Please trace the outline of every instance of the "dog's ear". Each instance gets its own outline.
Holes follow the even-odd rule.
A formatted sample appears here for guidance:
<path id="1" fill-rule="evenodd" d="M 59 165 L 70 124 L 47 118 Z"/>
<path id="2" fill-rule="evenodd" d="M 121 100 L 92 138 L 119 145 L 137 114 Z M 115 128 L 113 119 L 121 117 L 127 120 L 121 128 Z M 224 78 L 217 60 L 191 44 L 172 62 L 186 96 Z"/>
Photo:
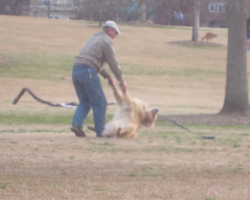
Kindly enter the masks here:
<path id="1" fill-rule="evenodd" d="M 151 113 L 155 116 L 159 111 L 157 108 L 155 108 L 151 110 Z"/>
<path id="2" fill-rule="evenodd" d="M 157 114 L 159 110 L 156 108 L 155 108 L 150 111 L 148 111 L 146 119 L 146 126 L 152 130 L 154 129 L 155 122 L 157 118 Z"/>

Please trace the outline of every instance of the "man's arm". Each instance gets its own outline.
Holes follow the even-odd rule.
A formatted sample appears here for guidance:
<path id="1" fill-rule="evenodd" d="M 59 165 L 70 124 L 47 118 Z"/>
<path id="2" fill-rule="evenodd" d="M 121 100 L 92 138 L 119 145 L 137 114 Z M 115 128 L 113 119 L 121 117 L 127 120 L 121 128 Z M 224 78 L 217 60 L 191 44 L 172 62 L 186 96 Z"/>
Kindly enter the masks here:
<path id="1" fill-rule="evenodd" d="M 106 43 L 104 47 L 104 53 L 107 63 L 108 63 L 111 70 L 115 76 L 118 81 L 119 81 L 119 85 L 124 93 L 126 92 L 127 88 L 127 86 L 125 80 L 123 80 L 122 73 L 122 71 L 118 65 L 118 63 L 115 52 L 112 45 L 107 43 Z M 114 82 L 110 80 L 110 75 L 107 75 L 107 77 L 110 85 L 110 82 Z"/>
<path id="2" fill-rule="evenodd" d="M 108 63 L 111 70 L 115 76 L 116 78 L 119 82 L 123 80 L 122 73 L 122 71 L 118 65 L 118 63 L 115 52 L 112 45 L 107 43 L 105 43 L 104 48 L 104 53 L 107 63 Z"/>
<path id="3" fill-rule="evenodd" d="M 103 68 L 100 73 L 103 77 L 104 79 L 105 77 L 105 79 L 109 77 L 109 74 L 106 69 Z"/>

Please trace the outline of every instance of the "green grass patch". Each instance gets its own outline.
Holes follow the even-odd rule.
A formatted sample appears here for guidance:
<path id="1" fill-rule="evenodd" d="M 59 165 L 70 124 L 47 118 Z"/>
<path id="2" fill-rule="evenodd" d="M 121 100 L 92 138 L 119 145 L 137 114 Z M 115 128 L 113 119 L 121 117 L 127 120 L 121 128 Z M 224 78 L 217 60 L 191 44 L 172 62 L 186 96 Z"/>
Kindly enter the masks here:
<path id="1" fill-rule="evenodd" d="M 61 175 L 67 175 L 67 173 L 63 171 L 62 173 L 61 171 Z"/>
<path id="2" fill-rule="evenodd" d="M 0 114 L 0 120 L 1 124 L 15 125 L 16 124 L 70 124 L 73 116 L 73 112 L 69 112 L 67 113 L 65 112 L 49 113 L 42 112 L 38 113 L 18 112 L 15 112 L 9 111 L 11 112 L 1 113 Z M 91 119 L 87 118 L 87 122 L 88 121 Z"/>
<path id="3" fill-rule="evenodd" d="M 33 79 L 54 80 L 61 80 L 62 76 L 70 76 L 74 60 L 74 56 L 68 55 L 55 54 L 47 52 L 9 52 L 9 57 L 8 62 L 0 63 L 0 77 L 9 77 Z"/>
<path id="4" fill-rule="evenodd" d="M 145 70 L 145 66 L 132 64 L 128 63 L 120 63 L 123 67 L 123 74 L 128 75 L 135 76 L 139 75 L 156 76 L 162 76 L 166 75 L 170 77 L 185 77 L 185 78 L 189 77 L 193 77 L 206 78 L 210 76 L 213 77 L 224 77 L 226 73 L 224 70 L 212 70 L 204 69 L 190 68 L 186 67 L 183 69 L 170 69 L 163 66 L 154 66 L 154 70 Z"/>
<path id="5" fill-rule="evenodd" d="M 9 183 L 4 182 L 0 182 L 0 189 L 6 189 L 6 188 L 8 184 Z"/>
<path id="6" fill-rule="evenodd" d="M 58 112 L 54 113 L 46 112 L 38 112 L 34 113 L 26 112 L 17 112 L 12 111 L 0 113 L 0 124 L 10 125 L 31 124 L 46 124 L 51 125 L 56 124 L 54 125 L 65 124 L 71 124 L 72 119 L 74 112 L 73 110 L 69 112 Z M 87 117 L 84 122 L 85 123 L 89 124 L 93 124 L 93 117 L 92 113 L 87 116 Z M 106 117 L 106 121 L 110 120 L 113 116 L 107 114 Z M 18 133 L 24 133 L 27 131 L 24 129 L 19 129 Z M 30 132 L 43 132 L 44 130 L 33 130 Z M 12 130 L 8 131 L 7 132 L 16 132 Z M 1 132 L 5 132 L 7 131 L 5 130 L 1 130 Z M 52 132 L 49 130 L 45 130 L 47 131 Z M 57 132 L 61 132 L 63 131 L 59 131 Z M 53 132 L 55 132 L 54 129 Z"/>

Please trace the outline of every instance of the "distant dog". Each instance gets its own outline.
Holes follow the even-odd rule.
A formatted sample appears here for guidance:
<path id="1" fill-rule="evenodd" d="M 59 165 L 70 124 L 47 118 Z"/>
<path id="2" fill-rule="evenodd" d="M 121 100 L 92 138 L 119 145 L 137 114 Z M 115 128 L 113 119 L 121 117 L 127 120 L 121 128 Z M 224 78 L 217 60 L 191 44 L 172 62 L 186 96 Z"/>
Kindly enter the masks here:
<path id="1" fill-rule="evenodd" d="M 209 40 L 212 40 L 212 38 L 216 38 L 217 36 L 218 35 L 210 32 L 206 33 L 206 34 L 203 38 L 202 36 L 202 40 L 203 42 L 205 38 L 206 39 L 208 43 Z"/>
<path id="2" fill-rule="evenodd" d="M 154 128 L 155 122 L 157 118 L 158 109 L 154 108 L 155 109 L 149 109 L 146 103 L 136 98 L 131 98 L 127 91 L 120 93 L 115 85 L 116 84 L 110 84 L 114 94 L 115 99 L 119 107 L 114 116 L 112 120 L 106 124 L 102 134 L 103 137 L 107 137 L 130 138 L 136 138 L 139 130 L 143 124 L 144 125 L 153 130 Z M 91 130 L 95 129 L 92 127 L 87 127 Z"/>

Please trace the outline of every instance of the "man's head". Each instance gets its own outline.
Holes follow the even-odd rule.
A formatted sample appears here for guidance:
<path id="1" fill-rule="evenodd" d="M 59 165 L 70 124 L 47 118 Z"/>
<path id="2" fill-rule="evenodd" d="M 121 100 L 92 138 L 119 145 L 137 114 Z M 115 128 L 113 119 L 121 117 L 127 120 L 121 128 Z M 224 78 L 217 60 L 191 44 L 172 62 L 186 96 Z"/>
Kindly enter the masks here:
<path id="1" fill-rule="evenodd" d="M 117 34 L 121 35 L 121 33 L 118 28 L 118 25 L 113 21 L 108 21 L 104 24 L 103 29 L 107 34 L 108 35 L 113 39 L 115 38 Z"/>

